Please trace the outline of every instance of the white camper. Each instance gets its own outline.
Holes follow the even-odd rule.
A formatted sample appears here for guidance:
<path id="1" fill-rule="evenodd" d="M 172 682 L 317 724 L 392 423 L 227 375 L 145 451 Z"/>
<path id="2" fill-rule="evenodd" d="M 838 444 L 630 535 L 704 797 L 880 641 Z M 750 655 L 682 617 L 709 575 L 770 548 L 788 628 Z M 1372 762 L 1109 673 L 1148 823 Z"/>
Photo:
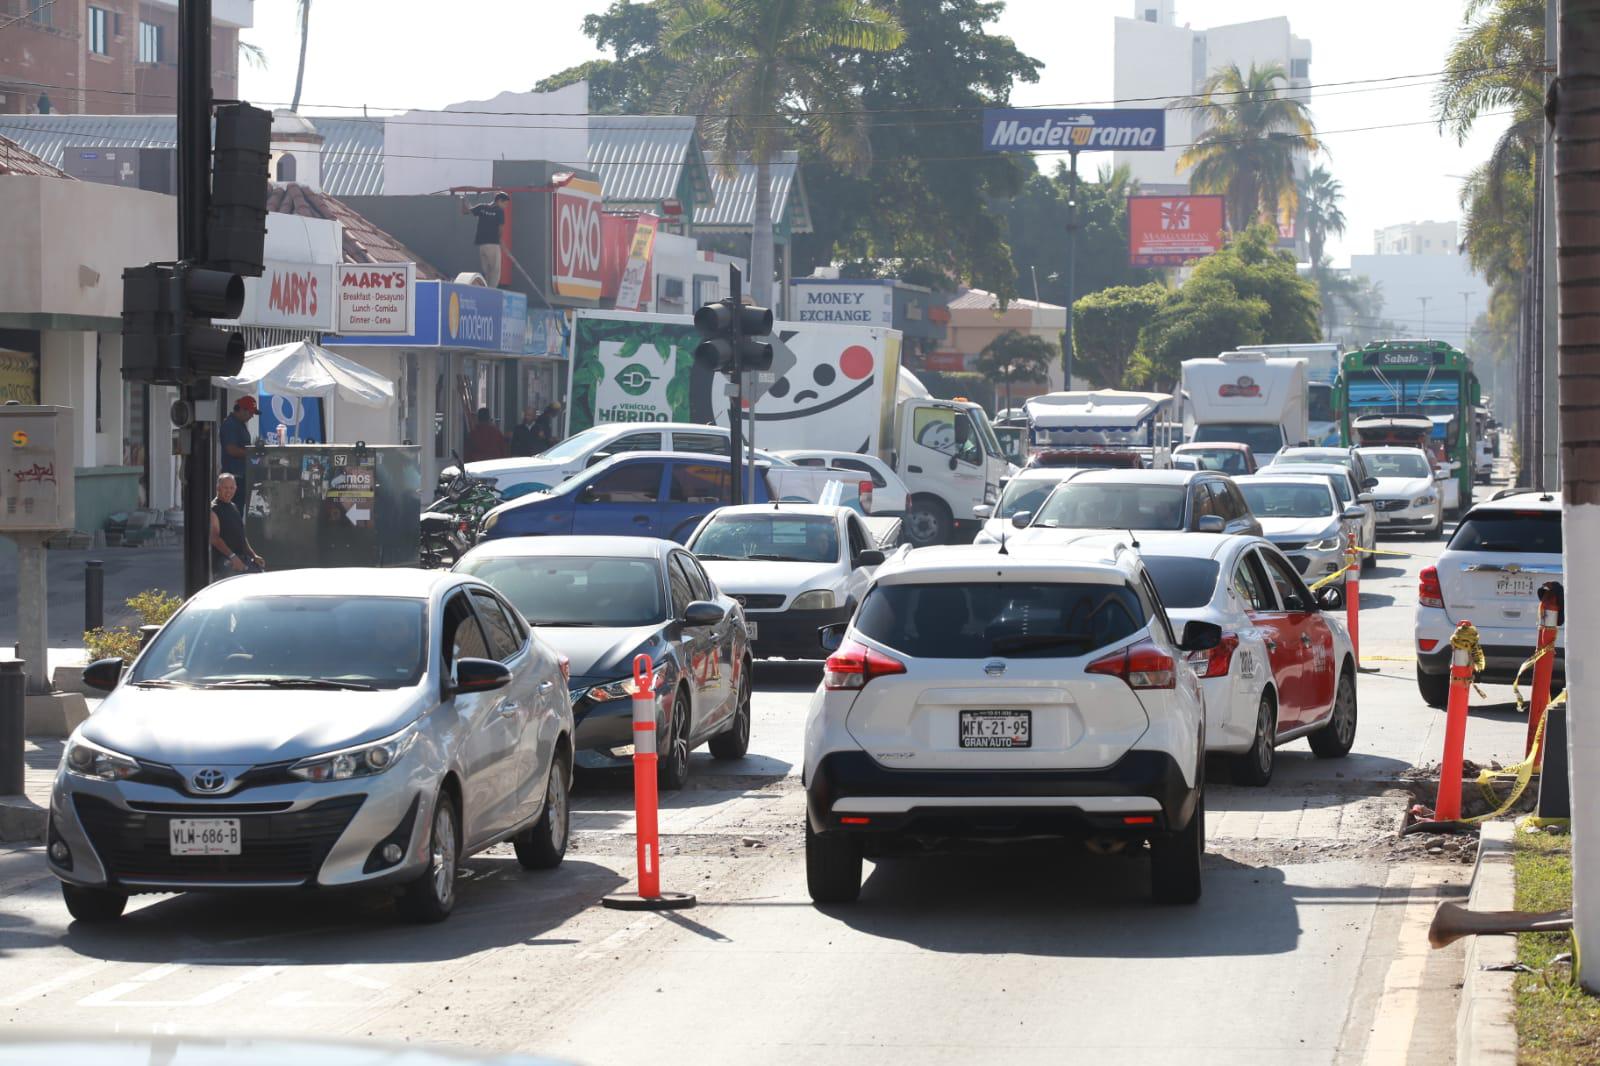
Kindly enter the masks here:
<path id="1" fill-rule="evenodd" d="M 1280 449 L 1309 441 L 1307 389 L 1307 361 L 1303 358 L 1277 358 L 1254 352 L 1224 352 L 1219 357 L 1187 360 L 1181 364 L 1182 388 L 1185 395 L 1185 422 L 1193 427 L 1185 439 L 1195 442 L 1234 442 L 1246 444 L 1254 453 L 1259 467 L 1267 465 Z"/>

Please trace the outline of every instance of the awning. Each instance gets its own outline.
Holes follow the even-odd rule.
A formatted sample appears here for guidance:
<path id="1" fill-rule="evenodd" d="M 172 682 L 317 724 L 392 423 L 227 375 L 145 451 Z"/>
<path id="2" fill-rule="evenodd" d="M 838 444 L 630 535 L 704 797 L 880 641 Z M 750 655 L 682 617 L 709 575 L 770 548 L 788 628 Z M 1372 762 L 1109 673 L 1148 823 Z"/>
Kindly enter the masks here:
<path id="1" fill-rule="evenodd" d="M 306 340 L 249 351 L 237 376 L 213 379 L 217 385 L 234 390 L 255 388 L 275 395 L 328 398 L 335 395 L 362 406 L 382 408 L 394 401 L 394 385 L 383 376 Z"/>

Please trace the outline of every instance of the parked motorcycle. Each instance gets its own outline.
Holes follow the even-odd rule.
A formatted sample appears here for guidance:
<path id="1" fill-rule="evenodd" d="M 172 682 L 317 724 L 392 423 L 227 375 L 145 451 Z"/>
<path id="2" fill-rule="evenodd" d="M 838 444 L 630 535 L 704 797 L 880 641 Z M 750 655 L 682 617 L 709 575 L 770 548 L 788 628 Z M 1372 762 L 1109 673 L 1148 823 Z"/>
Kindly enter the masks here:
<path id="1" fill-rule="evenodd" d="M 449 568 L 478 540 L 482 517 L 502 501 L 491 481 L 472 477 L 466 473 L 459 457 L 454 455 L 457 473 L 450 477 L 441 479 L 439 497 L 420 515 L 421 525 L 420 563 L 425 568 Z"/>

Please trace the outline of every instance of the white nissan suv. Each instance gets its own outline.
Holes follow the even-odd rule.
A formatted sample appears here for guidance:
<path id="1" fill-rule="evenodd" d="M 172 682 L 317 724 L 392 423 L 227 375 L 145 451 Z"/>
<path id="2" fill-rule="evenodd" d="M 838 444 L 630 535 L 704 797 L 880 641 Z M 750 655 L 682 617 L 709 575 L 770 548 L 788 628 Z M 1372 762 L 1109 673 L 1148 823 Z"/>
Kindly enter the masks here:
<path id="1" fill-rule="evenodd" d="M 1150 846 L 1154 898 L 1185 904 L 1199 898 L 1204 834 L 1204 704 L 1199 682 L 1183 656 L 1218 645 L 1222 634 L 1215 624 L 1191 621 L 1181 636 L 1174 632 L 1138 554 L 1121 543 L 1011 548 L 978 545 L 901 551 L 878 568 L 852 622 L 823 629 L 824 646 L 833 649 L 807 715 L 805 745 L 807 877 L 811 897 L 818 903 L 852 902 L 860 892 L 863 858 L 965 838 L 1056 836 L 1092 842 L 1099 851 Z"/>

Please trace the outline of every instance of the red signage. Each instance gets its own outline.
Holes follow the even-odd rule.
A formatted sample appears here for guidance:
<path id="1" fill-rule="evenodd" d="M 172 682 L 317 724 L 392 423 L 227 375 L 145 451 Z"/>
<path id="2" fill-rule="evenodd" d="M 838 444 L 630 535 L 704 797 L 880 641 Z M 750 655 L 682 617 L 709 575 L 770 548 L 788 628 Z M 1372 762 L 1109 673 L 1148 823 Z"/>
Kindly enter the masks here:
<path id="1" fill-rule="evenodd" d="M 603 289 L 603 236 L 601 188 L 598 182 L 588 179 L 576 178 L 554 192 L 551 238 L 552 260 L 552 283 L 556 293 L 565 297 L 599 300 Z"/>
<path id="2" fill-rule="evenodd" d="M 1223 383 L 1218 390 L 1218 396 L 1225 398 L 1253 398 L 1261 396 L 1261 388 L 1250 376 L 1241 376 L 1233 383 Z"/>
<path id="3" fill-rule="evenodd" d="M 1214 253 L 1223 247 L 1225 224 L 1225 198 L 1219 195 L 1155 196 L 1129 196 L 1128 220 L 1130 247 L 1130 264 L 1137 267 L 1176 266 Z"/>

